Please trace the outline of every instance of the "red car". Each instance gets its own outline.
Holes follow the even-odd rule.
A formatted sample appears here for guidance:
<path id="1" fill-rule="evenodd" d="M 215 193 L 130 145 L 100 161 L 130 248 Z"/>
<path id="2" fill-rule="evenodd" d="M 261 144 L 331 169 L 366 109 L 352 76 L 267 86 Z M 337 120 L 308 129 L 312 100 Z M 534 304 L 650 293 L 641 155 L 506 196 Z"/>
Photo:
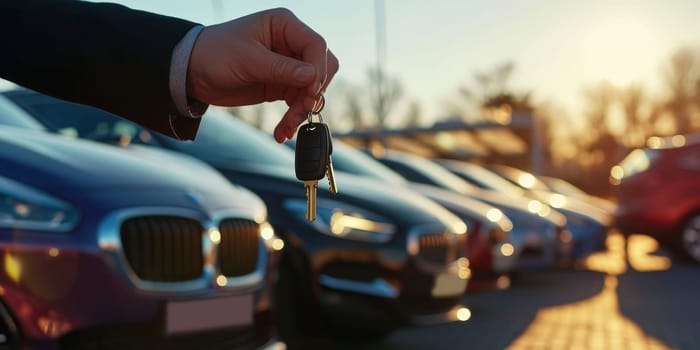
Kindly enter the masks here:
<path id="1" fill-rule="evenodd" d="M 618 208 L 615 213 L 616 226 L 625 234 L 642 233 L 651 235 L 673 250 L 690 259 L 700 263 L 700 138 L 691 136 L 676 136 L 666 139 L 654 138 L 651 143 L 654 148 L 635 149 L 621 162 L 611 169 L 611 181 L 617 185 Z"/>

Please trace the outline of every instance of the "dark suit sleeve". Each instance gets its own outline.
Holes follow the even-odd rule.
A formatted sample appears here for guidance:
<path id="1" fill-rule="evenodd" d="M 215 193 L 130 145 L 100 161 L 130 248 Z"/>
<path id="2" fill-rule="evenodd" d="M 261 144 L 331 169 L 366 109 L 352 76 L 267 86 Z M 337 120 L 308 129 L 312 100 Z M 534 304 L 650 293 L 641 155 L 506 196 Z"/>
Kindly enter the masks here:
<path id="1" fill-rule="evenodd" d="M 101 108 L 131 120 L 156 131 L 183 139 L 194 139 L 200 120 L 176 116 L 169 90 L 169 70 L 173 48 L 195 24 L 184 20 L 130 9 L 121 5 L 61 0 L 0 0 L 0 77 L 35 90 L 60 98 Z"/>

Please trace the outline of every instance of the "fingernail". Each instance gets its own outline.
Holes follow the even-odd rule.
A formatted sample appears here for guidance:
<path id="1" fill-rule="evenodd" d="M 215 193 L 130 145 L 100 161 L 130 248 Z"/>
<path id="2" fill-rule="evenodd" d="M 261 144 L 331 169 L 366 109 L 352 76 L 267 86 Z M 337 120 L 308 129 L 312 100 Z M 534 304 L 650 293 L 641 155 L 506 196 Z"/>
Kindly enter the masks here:
<path id="1" fill-rule="evenodd" d="M 294 71 L 294 77 L 297 81 L 305 83 L 308 82 L 313 79 L 315 75 L 315 71 L 313 66 L 309 65 L 303 65 L 299 67 Z"/>
<path id="2" fill-rule="evenodd" d="M 285 141 L 285 138 L 281 131 L 280 132 L 279 127 L 276 127 L 274 131 L 274 137 L 276 142 L 281 144 L 282 143 Z"/>

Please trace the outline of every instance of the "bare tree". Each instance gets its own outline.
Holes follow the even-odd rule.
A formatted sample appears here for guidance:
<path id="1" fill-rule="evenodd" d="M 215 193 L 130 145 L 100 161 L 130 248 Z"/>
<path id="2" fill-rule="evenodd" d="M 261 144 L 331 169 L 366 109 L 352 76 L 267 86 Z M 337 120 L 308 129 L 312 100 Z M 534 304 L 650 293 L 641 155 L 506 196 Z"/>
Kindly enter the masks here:
<path id="1" fill-rule="evenodd" d="M 502 105 L 509 105 L 514 112 L 530 112 L 534 111 L 533 105 L 530 92 L 518 93 L 512 90 L 509 86 L 510 80 L 515 70 L 515 65 L 511 62 L 507 62 L 496 66 L 490 70 L 482 72 L 478 72 L 474 74 L 475 86 L 461 86 L 459 89 L 460 96 L 474 109 L 479 110 L 486 108 L 499 107 Z"/>
<path id="2" fill-rule="evenodd" d="M 384 71 L 376 68 L 372 68 L 368 70 L 368 76 L 371 87 L 374 93 L 371 96 L 371 104 L 375 113 L 376 119 L 380 127 L 384 127 L 387 118 L 392 109 L 401 98 L 403 94 L 403 89 L 401 84 L 397 79 L 387 75 Z"/>
<path id="3" fill-rule="evenodd" d="M 645 114 L 643 110 L 647 102 L 643 87 L 640 83 L 635 83 L 618 90 L 619 101 L 622 107 L 625 119 L 624 134 L 622 135 L 628 145 L 633 145 L 635 146 L 642 145 L 647 137 L 654 133 L 654 128 L 650 121 L 649 113 Z"/>
<path id="4" fill-rule="evenodd" d="M 700 85 L 700 60 L 697 51 L 687 48 L 682 48 L 675 52 L 672 56 L 670 61 L 663 71 L 663 77 L 668 89 L 669 95 L 664 104 L 665 109 L 673 116 L 676 126 L 676 133 L 686 133 L 692 131 L 694 127 L 691 117 L 693 112 L 693 108 L 697 108 L 698 104 L 697 96 L 700 96 L 700 91 L 698 91 L 698 85 Z"/>
<path id="5" fill-rule="evenodd" d="M 583 93 L 585 100 L 585 106 L 584 115 L 587 125 L 583 131 L 589 134 L 584 138 L 589 146 L 594 145 L 598 140 L 612 135 L 609 128 L 608 124 L 611 107 L 615 101 L 616 96 L 614 87 L 607 81 L 603 81 L 594 86 L 586 88 L 585 87 Z"/>
<path id="6" fill-rule="evenodd" d="M 366 129 L 366 123 L 364 119 L 364 113 L 362 105 L 360 94 L 358 90 L 346 92 L 346 107 L 345 114 L 352 123 L 352 128 L 357 129 Z"/>

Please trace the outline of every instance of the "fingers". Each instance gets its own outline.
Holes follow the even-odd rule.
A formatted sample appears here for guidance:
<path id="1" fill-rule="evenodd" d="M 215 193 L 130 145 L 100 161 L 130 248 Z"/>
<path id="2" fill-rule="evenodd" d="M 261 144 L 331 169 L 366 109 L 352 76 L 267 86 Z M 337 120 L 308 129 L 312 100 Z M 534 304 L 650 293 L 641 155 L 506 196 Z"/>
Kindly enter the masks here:
<path id="1" fill-rule="evenodd" d="M 259 54 L 255 55 L 253 59 L 260 68 L 256 69 L 251 72 L 253 79 L 259 82 L 278 85 L 283 85 L 300 88 L 305 87 L 313 83 L 316 77 L 316 68 L 311 64 L 267 50 L 260 50 Z"/>
<path id="2" fill-rule="evenodd" d="M 278 124 L 275 130 L 274 136 L 277 142 L 281 143 L 288 139 L 292 139 L 296 130 L 301 123 L 306 120 L 308 111 L 312 111 L 319 101 L 319 95 L 324 92 L 339 69 L 339 64 L 337 59 L 332 52 L 328 50 L 326 66 L 328 70 L 327 74 L 318 93 L 311 96 L 304 96 L 296 91 L 288 91 L 289 95 L 285 97 L 285 99 L 290 108 Z M 301 107 L 297 107 L 299 104 L 298 100 L 302 100 Z"/>
<path id="3" fill-rule="evenodd" d="M 288 139 L 292 139 L 297 128 L 307 117 L 307 113 L 304 106 L 299 100 L 291 105 L 283 117 L 274 129 L 274 138 L 278 143 L 282 143 Z"/>
<path id="4" fill-rule="evenodd" d="M 270 10 L 273 49 L 276 47 L 283 51 L 289 51 L 294 57 L 299 57 L 305 62 L 309 63 L 314 66 L 316 74 L 312 83 L 307 85 L 306 91 L 309 96 L 313 97 L 318 95 L 324 87 L 328 79 L 328 52 L 325 40 L 317 33 L 297 18 L 291 11 L 284 9 Z"/>

